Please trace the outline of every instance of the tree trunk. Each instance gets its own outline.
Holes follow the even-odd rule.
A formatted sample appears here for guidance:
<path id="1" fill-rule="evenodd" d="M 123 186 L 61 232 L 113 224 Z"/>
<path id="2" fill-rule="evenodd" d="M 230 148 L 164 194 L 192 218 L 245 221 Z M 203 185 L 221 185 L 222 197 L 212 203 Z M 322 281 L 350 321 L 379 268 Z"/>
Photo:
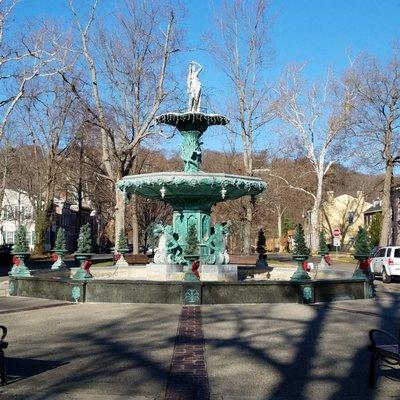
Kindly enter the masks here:
<path id="1" fill-rule="evenodd" d="M 133 253 L 139 253 L 139 226 L 137 214 L 137 199 L 136 195 L 133 195 L 131 200 L 132 210 L 132 221 L 131 219 L 132 227 L 132 237 Z"/>
<path id="2" fill-rule="evenodd" d="M 282 237 L 282 217 L 283 213 L 278 209 L 277 216 L 277 231 L 279 243 L 279 251 L 280 253 L 284 251 L 284 248 L 281 241 Z"/>
<path id="3" fill-rule="evenodd" d="M 252 201 L 251 198 L 249 198 L 244 201 L 246 201 L 245 208 L 245 217 L 243 233 L 243 245 L 244 249 L 243 250 L 244 254 L 248 255 L 251 254 L 251 230 L 253 215 L 253 210 L 254 206 Z"/>
<path id="4" fill-rule="evenodd" d="M 45 238 L 46 230 L 51 226 L 50 221 L 51 216 L 53 209 L 53 201 L 48 201 L 43 209 L 38 208 L 36 212 L 35 225 L 35 234 L 34 255 L 41 255 L 45 254 Z"/>
<path id="5" fill-rule="evenodd" d="M 117 243 L 119 235 L 121 230 L 125 230 L 125 202 L 124 197 L 120 190 L 116 189 L 115 192 L 116 199 L 115 214 L 115 221 L 114 238 L 115 248 L 117 251 Z"/>
<path id="6" fill-rule="evenodd" d="M 399 220 L 398 210 L 399 206 L 398 201 L 398 193 L 396 190 L 392 190 L 391 193 L 391 217 L 392 215 L 391 222 L 391 245 L 397 245 L 398 231 L 397 225 L 397 221 Z"/>
<path id="7" fill-rule="evenodd" d="M 317 189 L 312 210 L 311 209 L 310 224 L 310 249 L 312 253 L 318 252 L 319 242 L 319 229 L 320 225 L 319 214 L 322 199 L 323 181 L 324 176 L 323 171 L 323 166 L 316 171 L 317 175 Z"/>
<path id="8" fill-rule="evenodd" d="M 382 226 L 380 240 L 379 245 L 382 247 L 388 245 L 390 240 L 391 220 L 391 193 L 393 173 L 393 163 L 390 161 L 388 161 L 386 167 L 382 198 Z"/>

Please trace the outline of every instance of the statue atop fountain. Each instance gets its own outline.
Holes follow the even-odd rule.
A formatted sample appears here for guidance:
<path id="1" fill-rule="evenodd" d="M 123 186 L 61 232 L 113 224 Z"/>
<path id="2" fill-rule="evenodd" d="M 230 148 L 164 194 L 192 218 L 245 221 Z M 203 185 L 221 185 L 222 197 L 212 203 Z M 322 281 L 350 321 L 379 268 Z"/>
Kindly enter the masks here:
<path id="1" fill-rule="evenodd" d="M 189 96 L 188 112 L 200 112 L 201 98 L 201 83 L 199 79 L 199 75 L 203 68 L 198 62 L 192 61 L 189 65 L 189 70 L 187 80 L 187 92 Z M 196 65 L 198 67 L 196 70 Z"/>

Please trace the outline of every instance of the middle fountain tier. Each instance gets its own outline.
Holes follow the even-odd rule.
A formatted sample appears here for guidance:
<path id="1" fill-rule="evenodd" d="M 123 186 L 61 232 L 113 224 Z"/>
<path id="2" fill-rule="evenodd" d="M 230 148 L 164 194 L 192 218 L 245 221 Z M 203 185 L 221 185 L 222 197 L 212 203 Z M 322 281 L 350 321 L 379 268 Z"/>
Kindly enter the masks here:
<path id="1" fill-rule="evenodd" d="M 229 257 L 226 250 L 227 236 L 229 232 L 229 222 L 212 224 L 211 219 L 211 210 L 213 205 L 223 201 L 237 199 L 245 195 L 254 196 L 259 194 L 267 188 L 267 184 L 258 178 L 220 173 L 207 173 L 200 170 L 202 159 L 201 137 L 208 127 L 214 125 L 226 125 L 229 121 L 225 116 L 216 114 L 207 114 L 199 112 L 199 106 L 189 111 L 180 113 L 165 113 L 156 118 L 157 124 L 166 124 L 176 127 L 183 137 L 182 147 L 183 172 L 163 172 L 126 176 L 117 183 L 118 189 L 122 191 L 127 202 L 132 194 L 138 194 L 144 197 L 166 202 L 172 206 L 173 210 L 172 226 L 158 226 L 156 230 L 160 238 L 154 259 L 156 265 L 189 265 L 194 260 L 200 260 L 204 271 L 204 266 L 214 266 L 214 275 L 218 277 L 218 272 L 224 265 L 229 263 Z M 198 239 L 194 245 L 196 251 L 193 251 L 193 235 Z M 189 104 L 193 104 L 193 100 L 189 99 Z"/>

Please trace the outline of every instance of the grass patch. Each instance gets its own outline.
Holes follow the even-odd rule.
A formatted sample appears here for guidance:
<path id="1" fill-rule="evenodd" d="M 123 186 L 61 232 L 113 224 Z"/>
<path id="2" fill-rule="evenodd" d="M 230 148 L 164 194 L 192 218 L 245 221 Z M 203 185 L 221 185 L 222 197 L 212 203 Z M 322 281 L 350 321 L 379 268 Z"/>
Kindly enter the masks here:
<path id="1" fill-rule="evenodd" d="M 107 260 L 109 261 L 102 261 L 97 263 L 93 263 L 92 266 L 95 267 L 105 267 L 112 266 L 114 265 L 112 260 Z"/>

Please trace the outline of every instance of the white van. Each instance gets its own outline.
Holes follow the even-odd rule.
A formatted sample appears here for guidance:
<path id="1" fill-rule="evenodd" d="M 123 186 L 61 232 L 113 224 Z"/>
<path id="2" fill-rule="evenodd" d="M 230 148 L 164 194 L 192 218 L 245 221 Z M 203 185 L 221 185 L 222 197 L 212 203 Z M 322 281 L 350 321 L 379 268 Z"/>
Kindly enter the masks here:
<path id="1" fill-rule="evenodd" d="M 400 246 L 389 246 L 387 247 L 383 247 L 377 250 L 373 257 L 370 265 L 371 271 L 374 275 L 382 275 L 382 281 L 385 283 L 390 283 L 393 277 L 400 277 Z"/>

